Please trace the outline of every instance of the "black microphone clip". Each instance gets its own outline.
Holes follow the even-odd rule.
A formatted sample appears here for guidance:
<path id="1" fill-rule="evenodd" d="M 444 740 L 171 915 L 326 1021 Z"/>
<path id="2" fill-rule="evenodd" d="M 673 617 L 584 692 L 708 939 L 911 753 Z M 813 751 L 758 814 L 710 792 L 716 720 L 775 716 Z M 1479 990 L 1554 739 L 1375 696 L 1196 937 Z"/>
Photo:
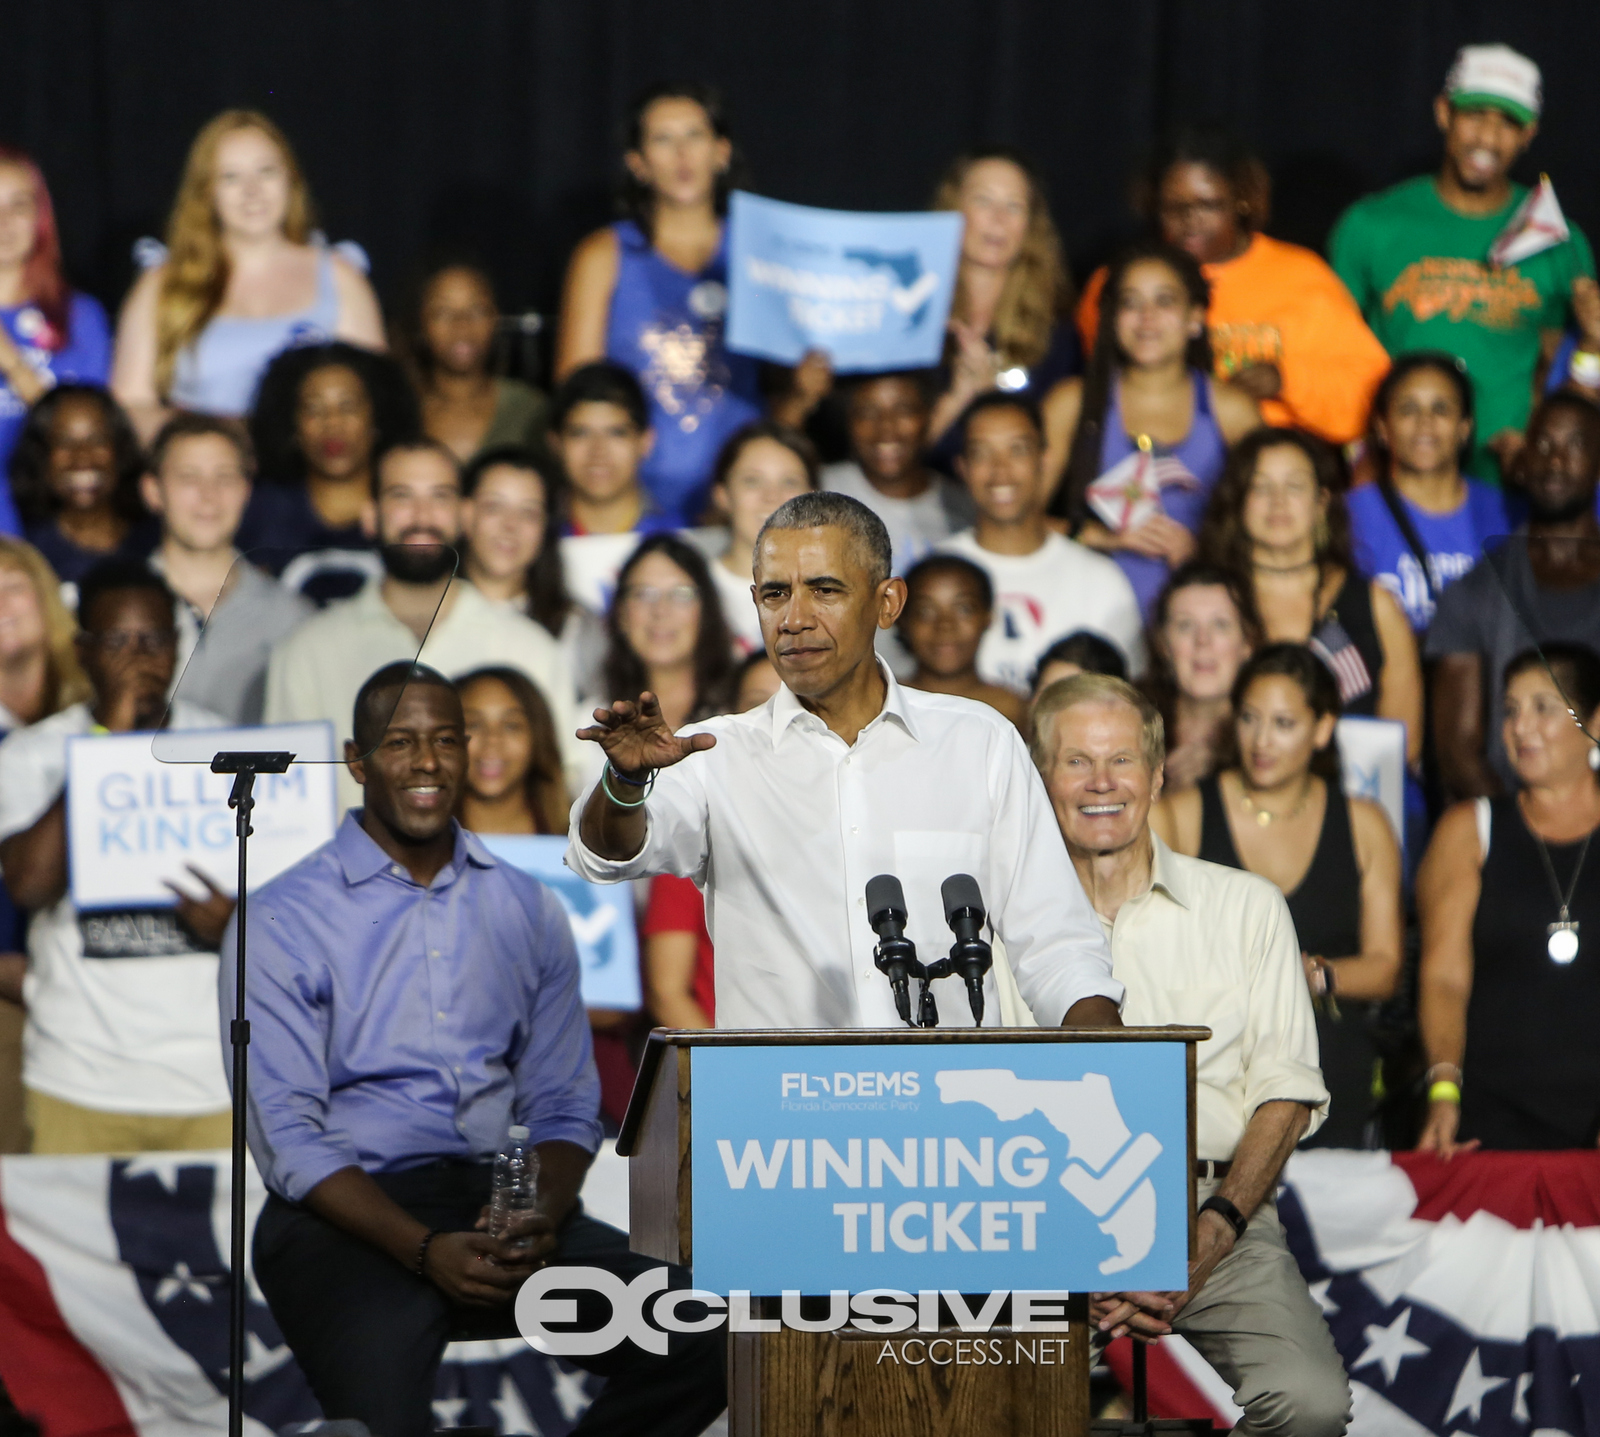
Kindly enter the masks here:
<path id="1" fill-rule="evenodd" d="M 926 970 L 916 955 L 915 945 L 905 935 L 907 908 L 901 883 L 893 875 L 877 875 L 866 884 L 866 903 L 870 924 L 880 939 L 874 951 L 874 965 L 889 978 L 899 1016 L 909 1026 L 919 1026 L 912 1021 L 908 980 L 912 977 L 923 979 L 925 995 Z"/>
<path id="2" fill-rule="evenodd" d="M 966 874 L 955 874 L 946 879 L 940 888 L 946 919 L 956 938 L 947 958 L 929 967 L 942 969 L 940 976 L 953 972 L 962 975 L 976 1026 L 981 1026 L 985 1007 L 984 979 L 993 966 L 992 946 L 982 937 L 986 914 L 980 889 L 975 879 Z"/>

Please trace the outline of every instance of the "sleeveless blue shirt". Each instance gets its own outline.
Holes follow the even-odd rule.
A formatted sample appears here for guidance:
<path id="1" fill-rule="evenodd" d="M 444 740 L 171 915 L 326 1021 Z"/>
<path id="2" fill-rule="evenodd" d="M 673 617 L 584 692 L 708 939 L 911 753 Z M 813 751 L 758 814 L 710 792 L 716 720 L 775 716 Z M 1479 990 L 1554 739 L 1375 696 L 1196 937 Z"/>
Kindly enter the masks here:
<path id="1" fill-rule="evenodd" d="M 1182 441 L 1172 446 L 1154 445 L 1153 453 L 1178 459 L 1198 483 L 1196 487 L 1164 486 L 1161 493 L 1161 506 L 1168 516 L 1197 534 L 1210 494 L 1223 470 L 1228 447 L 1211 409 L 1210 389 L 1206 376 L 1196 370 L 1190 370 L 1194 396 L 1191 426 Z M 1120 549 L 1110 555 L 1129 578 L 1147 621 L 1170 574 L 1166 561 Z M 1102 475 L 1137 449 L 1136 439 L 1127 432 L 1122 416 L 1120 380 L 1113 387 L 1103 427 L 1100 466 Z"/>
<path id="2" fill-rule="evenodd" d="M 175 407 L 204 413 L 237 417 L 249 413 L 260 376 L 274 356 L 293 346 L 331 342 L 335 335 L 339 309 L 330 252 L 325 249 L 318 256 L 317 293 L 310 308 L 284 315 L 264 317 L 214 316 L 193 342 L 177 355 L 169 399 Z"/>
<path id="3" fill-rule="evenodd" d="M 641 482 L 659 513 L 684 526 L 696 523 L 707 503 L 713 463 L 723 443 L 739 428 L 760 416 L 756 363 L 752 358 L 729 353 L 723 344 L 727 304 L 726 226 L 715 254 L 699 273 L 685 273 L 659 254 L 633 220 L 614 223 L 619 263 L 607 324 L 606 356 L 635 373 L 645 394 L 656 442 L 640 471 Z"/>

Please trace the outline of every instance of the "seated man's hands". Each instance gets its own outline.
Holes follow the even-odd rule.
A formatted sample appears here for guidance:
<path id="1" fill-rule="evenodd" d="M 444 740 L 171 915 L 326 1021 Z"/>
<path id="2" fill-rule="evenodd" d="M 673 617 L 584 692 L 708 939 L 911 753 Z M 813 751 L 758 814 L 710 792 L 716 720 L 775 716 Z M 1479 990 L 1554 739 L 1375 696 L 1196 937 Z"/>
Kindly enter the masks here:
<path id="1" fill-rule="evenodd" d="M 1197 1255 L 1190 1265 L 1190 1286 L 1185 1292 L 1131 1292 L 1094 1295 L 1091 1302 L 1091 1318 L 1098 1330 L 1112 1338 L 1131 1336 L 1137 1340 L 1150 1342 L 1171 1333 L 1173 1323 L 1186 1305 L 1200 1292 L 1216 1267 L 1232 1250 L 1237 1240 L 1232 1226 L 1215 1212 L 1200 1213 L 1197 1228 Z"/>
<path id="2" fill-rule="evenodd" d="M 526 1276 L 544 1265 L 544 1261 L 557 1247 L 556 1222 L 545 1212 L 537 1210 L 515 1214 L 511 1217 L 508 1232 L 504 1241 L 512 1255 L 510 1260 L 513 1267 L 526 1267 Z M 490 1219 L 490 1208 L 486 1205 L 482 1209 L 475 1225 L 477 1231 L 487 1233 Z"/>
<path id="3" fill-rule="evenodd" d="M 1127 1292 L 1092 1295 L 1090 1308 L 1091 1320 L 1099 1331 L 1112 1339 L 1129 1336 L 1139 1341 L 1152 1342 L 1171 1332 L 1171 1319 L 1176 1316 L 1177 1301 L 1188 1294 L 1151 1292 Z"/>
<path id="4" fill-rule="evenodd" d="M 524 1281 L 542 1264 L 526 1250 L 515 1247 L 509 1242 L 476 1232 L 439 1232 L 428 1245 L 422 1273 L 456 1303 L 469 1306 L 500 1306 L 511 1302 Z"/>

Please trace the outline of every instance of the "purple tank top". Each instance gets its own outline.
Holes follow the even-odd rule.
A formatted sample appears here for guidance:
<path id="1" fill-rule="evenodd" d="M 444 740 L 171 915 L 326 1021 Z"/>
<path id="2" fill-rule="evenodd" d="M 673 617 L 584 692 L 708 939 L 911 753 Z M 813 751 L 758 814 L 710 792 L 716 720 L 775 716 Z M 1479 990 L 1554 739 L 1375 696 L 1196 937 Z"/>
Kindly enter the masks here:
<path id="1" fill-rule="evenodd" d="M 1194 396 L 1192 420 L 1188 433 L 1176 446 L 1153 445 L 1152 454 L 1178 460 L 1198 482 L 1197 486 L 1163 485 L 1160 503 L 1168 516 L 1197 533 L 1210 496 L 1226 461 L 1227 446 L 1212 411 L 1209 385 L 1201 371 L 1190 370 Z M 1119 550 L 1111 556 L 1124 571 L 1137 594 L 1142 614 L 1148 620 L 1170 570 L 1163 560 Z M 1122 415 L 1120 378 L 1113 382 L 1104 425 L 1099 470 L 1103 474 L 1138 450 L 1137 439 L 1128 433 Z"/>

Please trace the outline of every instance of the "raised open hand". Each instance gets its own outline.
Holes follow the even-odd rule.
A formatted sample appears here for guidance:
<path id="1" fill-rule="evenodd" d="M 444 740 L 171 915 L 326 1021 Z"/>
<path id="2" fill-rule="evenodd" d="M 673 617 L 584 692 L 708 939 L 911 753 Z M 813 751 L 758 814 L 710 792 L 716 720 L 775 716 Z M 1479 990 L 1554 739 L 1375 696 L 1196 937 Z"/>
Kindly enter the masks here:
<path id="1" fill-rule="evenodd" d="M 704 733 L 681 738 L 673 734 L 661 713 L 659 702 L 653 693 L 646 691 L 634 702 L 620 700 L 607 707 L 594 710 L 595 725 L 578 730 L 577 737 L 600 744 L 613 768 L 626 778 L 642 779 L 648 772 L 676 764 L 691 753 L 710 749 L 716 742 L 715 736 Z"/>

